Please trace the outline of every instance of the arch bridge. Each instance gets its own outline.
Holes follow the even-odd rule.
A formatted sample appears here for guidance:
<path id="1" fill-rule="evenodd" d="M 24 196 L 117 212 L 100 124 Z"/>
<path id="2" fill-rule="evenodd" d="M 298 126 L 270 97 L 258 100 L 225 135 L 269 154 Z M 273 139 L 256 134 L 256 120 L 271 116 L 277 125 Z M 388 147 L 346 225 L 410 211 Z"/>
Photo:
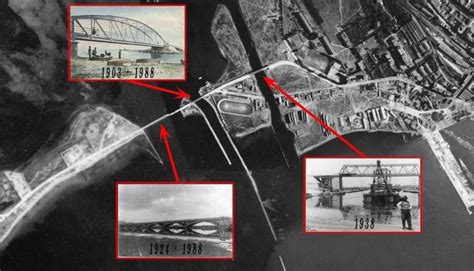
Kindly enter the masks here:
<path id="1" fill-rule="evenodd" d="M 145 23 L 132 19 L 124 17 L 109 15 L 79 15 L 75 16 L 71 16 L 71 41 L 76 42 L 80 40 L 88 41 L 112 43 L 124 44 L 128 45 L 147 46 L 154 48 L 160 48 L 168 46 L 168 44 L 162 36 L 154 29 Z"/>
<path id="2" fill-rule="evenodd" d="M 139 233 L 144 233 L 165 235 L 184 236 L 189 236 L 226 239 L 231 238 L 232 234 L 232 222 L 230 217 L 217 217 L 215 218 L 207 218 L 195 219 L 177 220 L 159 221 L 136 223 L 120 223 L 119 228 L 120 232 Z"/>

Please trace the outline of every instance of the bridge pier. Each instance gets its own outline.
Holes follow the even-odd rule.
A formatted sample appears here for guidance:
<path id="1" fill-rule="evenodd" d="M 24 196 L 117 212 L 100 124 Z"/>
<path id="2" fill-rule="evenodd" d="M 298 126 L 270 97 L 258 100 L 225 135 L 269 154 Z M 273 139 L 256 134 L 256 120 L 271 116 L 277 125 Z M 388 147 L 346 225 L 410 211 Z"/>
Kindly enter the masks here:
<path id="1" fill-rule="evenodd" d="M 230 238 L 231 238 L 232 233 L 231 228 L 231 219 L 227 218 L 222 218 L 215 221 L 217 222 L 218 234 L 220 239 L 223 240 Z"/>
<path id="2" fill-rule="evenodd" d="M 223 240 L 232 238 L 232 219 L 229 217 L 217 217 L 219 218 L 199 219 L 169 221 L 163 221 L 139 223 L 122 223 L 118 226 L 121 232 L 143 233 L 181 236 L 192 236 L 212 238 L 218 238 Z M 201 226 L 197 227 L 201 229 L 215 230 L 215 232 L 208 234 L 202 234 L 193 230 L 195 225 L 202 222 L 210 223 L 213 225 Z M 172 229 L 180 229 L 180 232 L 173 232 Z M 160 229 L 160 231 L 156 231 L 153 229 Z"/>
<path id="3" fill-rule="evenodd" d="M 77 58 L 78 56 L 78 46 L 79 42 L 77 41 L 71 41 L 71 57 L 73 58 Z"/>
<path id="4" fill-rule="evenodd" d="M 163 52 L 165 47 L 158 47 L 152 46 L 150 51 L 151 53 L 151 58 L 154 59 L 158 59 L 160 58 L 160 54 Z"/>

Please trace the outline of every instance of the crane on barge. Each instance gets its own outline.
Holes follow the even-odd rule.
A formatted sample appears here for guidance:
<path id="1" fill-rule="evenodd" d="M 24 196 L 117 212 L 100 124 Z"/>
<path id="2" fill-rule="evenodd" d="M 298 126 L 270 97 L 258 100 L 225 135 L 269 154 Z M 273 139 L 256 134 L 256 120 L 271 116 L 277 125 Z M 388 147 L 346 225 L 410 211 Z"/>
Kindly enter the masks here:
<path id="1" fill-rule="evenodd" d="M 370 186 L 370 191 L 363 194 L 363 203 L 376 205 L 383 206 L 396 204 L 400 199 L 399 192 L 394 190 L 391 182 L 391 171 L 387 168 L 382 168 L 380 160 L 377 160 L 377 164 L 375 170 L 373 171 L 372 182 Z"/>
<path id="2" fill-rule="evenodd" d="M 391 177 L 420 177 L 420 169 L 418 164 L 414 163 L 384 164 L 382 165 L 380 160 L 377 160 L 375 164 L 347 164 L 342 166 L 338 174 L 328 175 L 315 175 L 313 176 L 324 190 L 322 191 L 329 191 L 326 193 L 333 193 L 342 194 L 361 191 L 360 189 L 343 189 L 343 179 L 353 177 L 364 177 L 373 178 L 368 192 L 363 194 L 363 203 L 382 206 L 395 205 L 400 199 L 399 191 L 402 190 L 391 184 Z M 339 180 L 338 184 L 332 181 Z"/>

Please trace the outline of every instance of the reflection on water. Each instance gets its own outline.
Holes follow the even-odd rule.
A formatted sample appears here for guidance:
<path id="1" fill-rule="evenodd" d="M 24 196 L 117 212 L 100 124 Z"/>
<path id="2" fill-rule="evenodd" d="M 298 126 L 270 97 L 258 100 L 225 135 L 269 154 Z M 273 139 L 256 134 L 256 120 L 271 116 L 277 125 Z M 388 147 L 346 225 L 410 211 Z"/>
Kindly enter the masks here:
<path id="1" fill-rule="evenodd" d="M 356 219 L 374 219 L 375 224 L 385 224 L 384 228 L 390 225 L 395 225 L 399 228 L 401 221 L 401 216 L 400 211 L 395 205 L 383 206 L 379 206 L 363 203 L 363 194 L 370 191 L 364 191 L 349 193 L 342 195 L 333 195 L 321 193 L 307 200 L 307 207 L 308 225 L 326 228 L 332 225 L 340 227 L 345 226 L 350 229 L 354 227 Z M 410 193 L 400 192 L 400 196 L 406 196 L 412 207 L 412 219 L 416 228 L 418 228 L 417 223 L 419 216 L 419 198 L 417 193 Z"/>
<path id="2" fill-rule="evenodd" d="M 209 235 L 214 233 L 218 231 L 216 230 L 210 230 L 196 229 L 191 230 L 193 231 L 200 234 L 205 235 Z"/>

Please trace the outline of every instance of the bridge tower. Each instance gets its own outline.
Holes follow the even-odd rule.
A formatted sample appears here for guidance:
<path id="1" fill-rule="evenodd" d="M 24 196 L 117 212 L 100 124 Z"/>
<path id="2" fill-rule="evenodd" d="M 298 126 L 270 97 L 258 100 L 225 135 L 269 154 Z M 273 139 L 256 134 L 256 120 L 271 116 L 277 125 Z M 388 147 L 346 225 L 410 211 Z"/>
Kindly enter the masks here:
<path id="1" fill-rule="evenodd" d="M 162 53 L 168 49 L 168 44 L 164 44 L 166 45 L 164 47 L 152 46 L 150 51 L 152 60 L 153 59 L 158 59 Z"/>
<path id="2" fill-rule="evenodd" d="M 231 219 L 225 217 L 221 217 L 216 221 L 216 225 L 218 230 L 218 235 L 221 240 L 225 240 L 226 239 L 231 238 L 232 231 L 231 228 Z"/>
<path id="3" fill-rule="evenodd" d="M 78 56 L 78 46 L 79 42 L 75 39 L 74 33 L 75 21 L 71 19 L 70 18 L 70 23 L 72 31 L 70 31 L 70 49 L 71 57 L 73 58 L 77 58 Z"/>
<path id="4" fill-rule="evenodd" d="M 71 50 L 71 57 L 73 58 L 77 58 L 78 56 L 78 46 L 79 42 L 77 41 L 72 41 L 70 42 Z"/>
<path id="5" fill-rule="evenodd" d="M 399 194 L 394 192 L 392 184 L 390 183 L 391 173 L 389 169 L 381 167 L 381 161 L 377 159 L 377 164 L 376 168 L 373 173 L 373 181 L 370 187 L 370 192 L 363 195 L 363 202 L 372 204 L 385 206 L 391 204 L 398 202 L 400 198 Z"/>

